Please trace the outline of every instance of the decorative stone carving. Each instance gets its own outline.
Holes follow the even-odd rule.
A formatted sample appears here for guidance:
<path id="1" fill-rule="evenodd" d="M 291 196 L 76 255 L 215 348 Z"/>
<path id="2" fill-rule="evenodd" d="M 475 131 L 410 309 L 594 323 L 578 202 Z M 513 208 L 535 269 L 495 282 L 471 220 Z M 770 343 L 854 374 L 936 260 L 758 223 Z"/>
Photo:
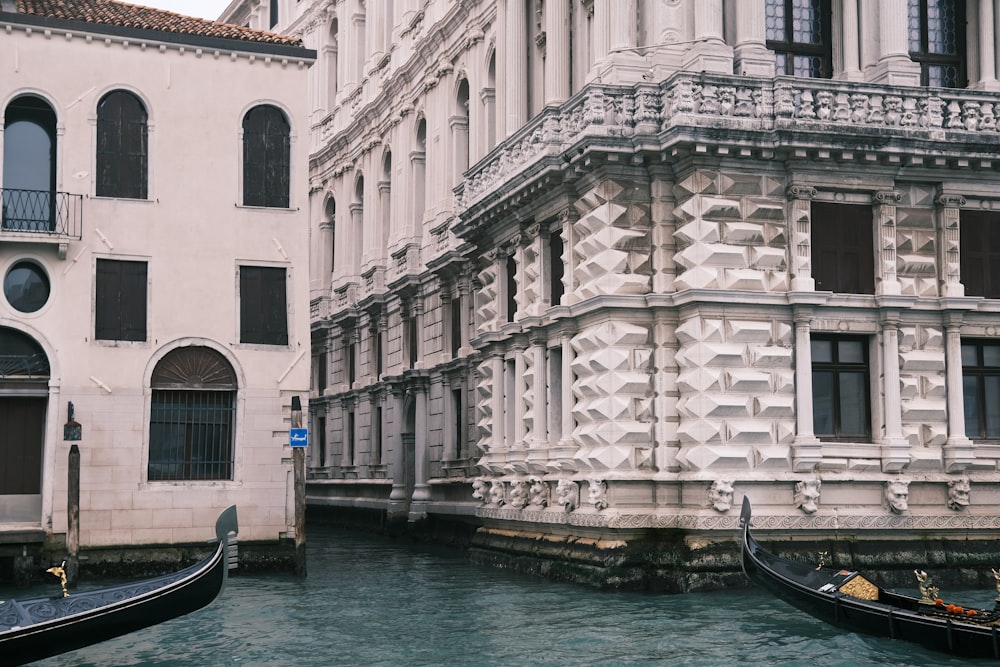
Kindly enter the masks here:
<path id="1" fill-rule="evenodd" d="M 651 465 L 651 404 L 652 400 L 650 362 L 652 354 L 649 331 L 643 327 L 619 321 L 610 321 L 585 329 L 573 338 L 574 357 L 572 367 L 576 378 L 573 387 L 576 398 L 573 413 L 577 425 L 572 436 L 580 445 L 575 457 L 582 470 L 634 470 Z"/>
<path id="2" fill-rule="evenodd" d="M 588 481 L 589 486 L 588 495 L 588 502 L 595 507 L 598 511 L 606 509 L 609 505 L 607 495 L 607 485 L 603 480 L 596 478 L 590 478 Z"/>
<path id="3" fill-rule="evenodd" d="M 806 514 L 813 514 L 817 511 L 820 494 L 821 480 L 818 478 L 807 479 L 796 482 L 794 492 L 794 502 L 795 506 Z"/>
<path id="4" fill-rule="evenodd" d="M 895 514 L 902 514 L 908 511 L 908 493 L 909 480 L 893 480 L 887 481 L 885 485 L 885 498 L 891 512 Z"/>
<path id="5" fill-rule="evenodd" d="M 528 503 L 531 507 L 538 508 L 544 508 L 549 504 L 550 496 L 550 489 L 547 483 L 538 478 L 534 477 L 528 479 Z"/>
<path id="6" fill-rule="evenodd" d="M 489 494 L 490 498 L 490 504 L 497 506 L 503 506 L 506 502 L 506 491 L 504 483 L 502 481 L 494 480 L 491 483 Z"/>
<path id="7" fill-rule="evenodd" d="M 562 505 L 566 512 L 573 512 L 579 505 L 579 487 L 578 483 L 570 480 L 563 479 L 558 482 L 556 491 L 557 497 L 557 504 Z"/>
<path id="8" fill-rule="evenodd" d="M 728 512 L 732 507 L 734 494 L 733 481 L 726 479 L 718 479 L 712 482 L 708 490 L 708 500 L 710 505 L 717 511 L 721 513 Z"/>
<path id="9" fill-rule="evenodd" d="M 484 478 L 480 477 L 473 480 L 473 489 L 472 496 L 485 504 L 490 502 L 490 485 Z"/>
<path id="10" fill-rule="evenodd" d="M 515 509 L 521 509 L 527 504 L 528 496 L 528 484 L 524 479 L 511 482 L 509 491 L 508 504 Z"/>
<path id="11" fill-rule="evenodd" d="M 957 511 L 961 511 L 968 507 L 970 503 L 971 484 L 969 478 L 964 476 L 959 478 L 948 481 L 948 497 L 947 506 L 952 510 Z"/>

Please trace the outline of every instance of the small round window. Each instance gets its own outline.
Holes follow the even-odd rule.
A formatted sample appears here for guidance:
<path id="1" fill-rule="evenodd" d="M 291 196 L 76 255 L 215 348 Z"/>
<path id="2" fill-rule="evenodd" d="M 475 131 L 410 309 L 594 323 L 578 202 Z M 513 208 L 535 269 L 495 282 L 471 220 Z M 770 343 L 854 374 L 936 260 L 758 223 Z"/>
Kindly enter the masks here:
<path id="1" fill-rule="evenodd" d="M 6 300 L 12 307 L 21 312 L 30 313 L 37 311 L 45 305 L 50 295 L 50 283 L 48 277 L 39 265 L 29 261 L 19 261 L 11 267 L 4 278 L 3 290 Z"/>

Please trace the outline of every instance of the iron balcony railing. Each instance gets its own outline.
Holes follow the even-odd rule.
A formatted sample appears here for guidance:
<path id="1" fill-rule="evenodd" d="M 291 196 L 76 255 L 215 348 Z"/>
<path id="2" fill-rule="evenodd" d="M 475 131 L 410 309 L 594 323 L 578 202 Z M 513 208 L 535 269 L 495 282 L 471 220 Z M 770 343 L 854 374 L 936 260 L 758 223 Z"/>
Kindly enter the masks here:
<path id="1" fill-rule="evenodd" d="M 23 233 L 34 235 L 38 234 L 61 239 L 82 239 L 82 196 L 61 192 L 0 188 L 0 202 L 2 202 L 2 215 L 0 215 L 0 236 Z"/>

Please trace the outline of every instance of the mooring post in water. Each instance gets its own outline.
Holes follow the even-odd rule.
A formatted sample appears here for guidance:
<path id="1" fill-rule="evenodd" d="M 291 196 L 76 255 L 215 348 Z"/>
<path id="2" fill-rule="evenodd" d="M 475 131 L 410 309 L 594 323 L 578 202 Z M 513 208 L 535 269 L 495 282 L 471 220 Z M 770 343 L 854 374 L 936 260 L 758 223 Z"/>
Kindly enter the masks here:
<path id="1" fill-rule="evenodd" d="M 290 433 L 290 442 L 292 446 L 295 528 L 295 574 L 304 578 L 307 574 L 305 540 L 305 515 L 306 507 L 305 484 L 305 445 L 296 441 L 295 434 Z M 302 431 L 302 415 L 301 402 L 299 396 L 293 396 L 291 410 L 291 428 Z"/>
<path id="2" fill-rule="evenodd" d="M 75 587 L 78 579 L 79 551 L 80 466 L 80 453 L 78 444 L 74 443 L 70 447 L 68 463 L 68 472 L 67 509 L 68 523 L 66 540 L 68 555 L 65 566 L 65 573 L 68 587 Z"/>

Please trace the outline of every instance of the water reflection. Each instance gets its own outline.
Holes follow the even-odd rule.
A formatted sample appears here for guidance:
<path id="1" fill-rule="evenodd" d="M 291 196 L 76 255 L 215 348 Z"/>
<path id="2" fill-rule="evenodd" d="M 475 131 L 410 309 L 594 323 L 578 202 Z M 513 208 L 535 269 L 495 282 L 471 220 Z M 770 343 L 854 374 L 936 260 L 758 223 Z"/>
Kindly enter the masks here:
<path id="1" fill-rule="evenodd" d="M 756 589 L 673 596 L 630 593 L 609 593 L 470 563 L 459 553 L 310 525 L 309 544 L 309 577 L 303 581 L 284 575 L 235 577 L 217 603 L 191 615 L 93 647 L 36 663 L 43 666 L 155 665 L 159 666 L 370 665 L 389 666 L 412 665 L 572 665 L 576 666 L 781 664 L 786 665 L 969 665 L 977 662 L 954 659 L 907 644 L 844 633 L 798 613 Z M 991 606 L 995 590 L 960 596 L 968 604 Z"/>

